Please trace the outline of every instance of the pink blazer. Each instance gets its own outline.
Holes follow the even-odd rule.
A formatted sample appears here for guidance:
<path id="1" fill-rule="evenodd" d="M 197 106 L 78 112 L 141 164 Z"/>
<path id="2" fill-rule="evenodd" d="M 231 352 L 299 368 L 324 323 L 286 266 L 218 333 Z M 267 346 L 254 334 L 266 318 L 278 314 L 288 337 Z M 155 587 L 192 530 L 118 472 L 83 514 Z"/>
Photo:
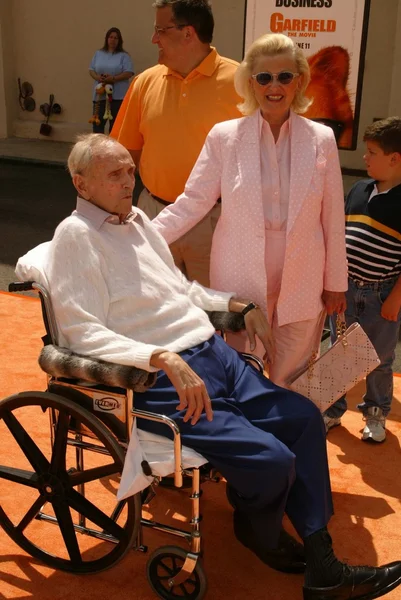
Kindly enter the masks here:
<path id="1" fill-rule="evenodd" d="M 217 124 L 211 131 L 189 178 L 183 194 L 177 198 L 176 202 L 162 211 L 153 223 L 169 244 L 187 232 L 209 212 L 218 198 L 222 198 L 222 212 L 213 236 L 210 273 L 211 287 L 218 290 L 236 292 L 237 296 L 252 299 L 266 309 L 265 229 L 262 196 L 260 157 L 260 135 L 258 117 L 257 113 L 251 116 Z M 281 289 L 277 305 L 278 325 L 315 318 L 323 308 L 321 297 L 323 289 L 331 291 L 345 291 L 347 287 L 347 275 L 343 186 L 336 143 L 331 129 L 292 113 L 291 118 L 291 173 L 289 207 L 286 235 L 286 247 Z"/>

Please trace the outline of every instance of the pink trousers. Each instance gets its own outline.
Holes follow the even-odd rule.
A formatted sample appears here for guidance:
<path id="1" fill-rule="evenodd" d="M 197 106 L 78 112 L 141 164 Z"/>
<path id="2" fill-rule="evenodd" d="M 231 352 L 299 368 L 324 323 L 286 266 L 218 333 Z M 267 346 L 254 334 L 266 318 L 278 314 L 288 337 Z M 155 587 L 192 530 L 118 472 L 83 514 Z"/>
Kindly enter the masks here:
<path id="1" fill-rule="evenodd" d="M 266 365 L 269 377 L 274 383 L 283 387 L 288 387 L 290 378 L 307 365 L 313 351 L 318 352 L 317 342 L 320 338 L 323 326 L 321 312 L 316 318 L 287 324 L 279 327 L 277 321 L 277 303 L 280 291 L 281 281 L 285 255 L 286 237 L 285 231 L 266 229 L 265 261 L 267 277 L 267 319 L 271 326 L 276 348 L 275 356 L 272 363 Z M 227 342 L 237 350 L 249 352 L 249 341 L 245 331 L 238 334 L 227 334 Z M 256 349 L 252 352 L 262 358 L 265 352 L 262 343 L 258 340 Z"/>

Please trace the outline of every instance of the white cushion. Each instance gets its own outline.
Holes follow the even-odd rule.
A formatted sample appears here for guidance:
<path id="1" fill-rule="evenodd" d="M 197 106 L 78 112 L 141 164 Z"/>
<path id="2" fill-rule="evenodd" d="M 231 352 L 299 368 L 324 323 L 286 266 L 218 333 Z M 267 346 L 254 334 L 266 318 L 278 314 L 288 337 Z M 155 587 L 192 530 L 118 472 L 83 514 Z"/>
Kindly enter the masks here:
<path id="1" fill-rule="evenodd" d="M 117 494 L 117 499 L 122 500 L 141 491 L 150 485 L 153 480 L 153 476 L 146 476 L 143 472 L 141 464 L 143 460 L 147 460 L 154 476 L 166 476 L 173 473 L 175 466 L 173 441 L 165 437 L 144 431 L 136 428 L 136 424 L 134 423 L 125 459 L 120 485 Z M 194 450 L 183 445 L 181 450 L 182 464 L 183 469 L 199 467 L 208 461 Z"/>
<path id="2" fill-rule="evenodd" d="M 42 285 L 45 289 L 49 290 L 49 283 L 45 273 L 45 267 L 47 256 L 51 242 L 49 241 L 41 244 L 32 249 L 18 260 L 15 270 L 16 275 L 20 281 L 34 281 Z"/>

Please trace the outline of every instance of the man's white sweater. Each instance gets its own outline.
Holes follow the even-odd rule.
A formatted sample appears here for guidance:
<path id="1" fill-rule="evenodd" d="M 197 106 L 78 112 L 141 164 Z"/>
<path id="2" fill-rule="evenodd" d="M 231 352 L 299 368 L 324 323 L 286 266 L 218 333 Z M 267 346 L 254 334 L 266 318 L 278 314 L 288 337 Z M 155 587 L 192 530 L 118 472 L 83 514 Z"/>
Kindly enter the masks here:
<path id="1" fill-rule="evenodd" d="M 79 353 L 116 363 L 135 366 L 150 371 L 156 370 L 149 363 L 152 353 L 162 349 L 178 352 L 208 340 L 215 332 L 204 310 L 227 310 L 232 293 L 222 293 L 207 289 L 196 282 L 189 282 L 175 266 L 167 244 L 142 211 L 133 207 L 133 216 L 128 223 L 117 225 L 107 221 L 111 214 L 78 197 L 76 211 L 59 225 L 52 240 L 45 264 L 45 269 L 59 332 L 59 344 Z"/>

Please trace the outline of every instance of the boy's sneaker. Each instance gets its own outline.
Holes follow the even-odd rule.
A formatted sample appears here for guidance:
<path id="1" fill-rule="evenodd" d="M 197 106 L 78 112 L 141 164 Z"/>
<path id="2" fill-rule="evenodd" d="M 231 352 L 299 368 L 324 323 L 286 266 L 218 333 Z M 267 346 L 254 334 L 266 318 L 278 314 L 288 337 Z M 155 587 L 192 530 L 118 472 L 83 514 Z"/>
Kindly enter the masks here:
<path id="1" fill-rule="evenodd" d="M 325 414 L 324 413 L 323 418 L 326 430 L 326 434 L 331 428 L 341 425 L 341 418 L 339 417 L 330 417 L 329 415 Z"/>
<path id="2" fill-rule="evenodd" d="M 366 422 L 366 424 L 363 431 L 362 438 L 363 441 L 380 443 L 385 441 L 386 437 L 386 433 L 385 428 L 386 424 L 386 420 L 381 409 L 378 407 L 369 407 L 363 417 Z"/>

